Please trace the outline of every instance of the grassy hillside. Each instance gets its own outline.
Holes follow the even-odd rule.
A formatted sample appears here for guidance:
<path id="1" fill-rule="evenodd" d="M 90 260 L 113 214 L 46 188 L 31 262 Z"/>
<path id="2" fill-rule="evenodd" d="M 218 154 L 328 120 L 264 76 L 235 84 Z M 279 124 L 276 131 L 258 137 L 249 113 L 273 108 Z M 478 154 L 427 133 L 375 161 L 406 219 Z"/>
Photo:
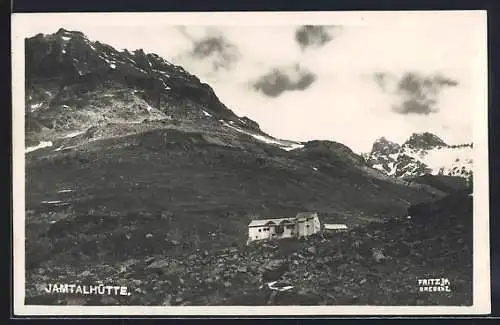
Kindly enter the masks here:
<path id="1" fill-rule="evenodd" d="M 449 176 L 443 175 L 426 175 L 413 178 L 412 181 L 422 184 L 428 185 L 446 192 L 449 193 L 466 189 L 467 185 L 466 179 L 462 177 Z"/>
<path id="2" fill-rule="evenodd" d="M 375 178 L 348 164 L 333 160 L 315 160 L 314 170 L 310 160 L 298 157 L 296 153 L 283 151 L 269 146 L 248 145 L 242 148 L 223 146 L 207 141 L 205 135 L 165 129 L 117 138 L 95 141 L 69 152 L 38 153 L 28 158 L 26 173 L 26 207 L 33 212 L 35 221 L 49 223 L 52 228 L 72 223 L 52 220 L 50 214 L 61 209 L 71 209 L 79 221 L 78 226 L 70 227 L 65 233 L 46 235 L 54 247 L 69 234 L 96 243 L 92 236 L 100 234 L 131 234 L 134 238 L 150 232 L 157 233 L 163 237 L 190 242 L 195 235 L 207 247 L 218 247 L 234 242 L 245 242 L 249 214 L 262 213 L 270 215 L 312 210 L 320 213 L 323 221 L 343 221 L 352 226 L 403 214 L 410 203 L 424 202 L 432 198 L 429 193 Z M 102 249 L 110 253 L 94 252 L 117 258 L 112 249 L 103 244 Z M 102 218 L 113 227 L 102 228 L 99 224 L 90 226 Z M 66 246 L 63 240 L 64 250 L 77 250 L 82 243 Z M 165 251 L 163 245 L 156 245 L 153 250 Z M 136 254 L 124 251 L 125 257 Z M 51 258 L 50 252 L 42 258 Z M 218 239 L 212 240 L 215 231 Z M 50 213 L 40 218 L 42 212 Z"/>

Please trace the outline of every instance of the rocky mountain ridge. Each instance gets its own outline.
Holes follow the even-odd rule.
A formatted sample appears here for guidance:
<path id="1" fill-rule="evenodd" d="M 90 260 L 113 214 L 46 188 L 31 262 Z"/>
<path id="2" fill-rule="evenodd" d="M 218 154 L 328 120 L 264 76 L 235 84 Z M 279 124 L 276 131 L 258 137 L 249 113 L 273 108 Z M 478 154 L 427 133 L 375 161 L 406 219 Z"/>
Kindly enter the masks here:
<path id="1" fill-rule="evenodd" d="M 183 69 L 152 53 L 147 54 L 141 49 L 132 52 L 125 50 L 120 52 L 110 46 L 97 41 L 90 41 L 82 32 L 60 29 L 56 33 L 47 35 L 40 34 L 25 40 L 26 62 L 26 101 L 25 105 L 26 117 L 25 125 L 27 146 L 34 148 L 43 141 L 47 145 L 55 139 L 66 138 L 85 132 L 91 127 L 119 124 L 126 128 L 131 124 L 154 121 L 163 121 L 170 124 L 179 124 L 183 122 L 210 123 L 217 122 L 241 133 L 248 134 L 262 141 L 287 148 L 300 146 L 300 143 L 276 139 L 261 131 L 258 124 L 246 117 L 240 117 L 235 114 L 220 101 L 211 87 Z"/>
<path id="2" fill-rule="evenodd" d="M 470 177 L 472 173 L 473 161 L 473 144 L 450 145 L 445 142 L 434 134 L 427 132 L 421 133 L 413 133 L 408 140 L 401 144 L 395 143 L 383 137 L 376 140 L 370 152 L 362 155 L 366 161 L 368 165 L 390 176 L 401 178 L 408 178 L 422 176 L 427 174 L 434 175 L 456 176 L 466 178 Z"/>

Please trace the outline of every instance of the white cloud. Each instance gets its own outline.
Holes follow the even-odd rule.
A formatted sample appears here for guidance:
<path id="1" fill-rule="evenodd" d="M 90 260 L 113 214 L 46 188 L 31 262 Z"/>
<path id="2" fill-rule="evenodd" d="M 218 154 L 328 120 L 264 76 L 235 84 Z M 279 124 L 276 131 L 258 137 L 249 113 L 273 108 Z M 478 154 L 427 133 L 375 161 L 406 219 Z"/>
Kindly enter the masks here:
<path id="1" fill-rule="evenodd" d="M 132 49 L 141 48 L 148 52 L 154 52 L 184 67 L 212 86 L 221 100 L 238 114 L 245 115 L 257 121 L 263 130 L 275 136 L 294 140 L 327 139 L 344 143 L 356 151 L 368 151 L 374 140 L 381 136 L 398 141 L 404 141 L 412 132 L 431 131 L 451 143 L 469 142 L 472 138 L 472 113 L 475 108 L 475 95 L 477 91 L 474 76 L 482 44 L 478 43 L 478 27 L 483 27 L 458 15 L 455 20 L 452 15 L 445 19 L 423 19 L 417 24 L 413 19 L 411 24 L 380 23 L 376 25 L 346 27 L 336 34 L 333 40 L 321 47 L 302 51 L 295 40 L 294 34 L 297 26 L 260 26 L 190 27 L 185 30 L 192 37 L 190 41 L 177 27 L 157 25 L 125 26 L 96 26 L 66 23 L 62 25 L 55 21 L 31 26 L 32 35 L 40 32 L 51 33 L 62 27 L 84 32 L 90 39 L 105 42 L 119 49 L 124 48 Z M 438 103 L 439 113 L 427 115 L 399 115 L 390 110 L 395 98 L 383 92 L 373 79 L 373 73 L 388 72 L 399 76 L 408 71 L 414 71 L 424 75 L 438 73 L 458 81 L 459 85 L 443 91 Z M 271 68 L 298 64 L 317 75 L 316 81 L 304 91 L 286 92 L 275 98 L 268 98 L 249 87 L 249 82 L 267 73 Z M 241 55 L 232 70 L 214 72 L 210 61 L 195 60 L 184 54 L 192 49 L 192 41 L 214 34 L 221 35 L 229 42 L 237 46 Z"/>

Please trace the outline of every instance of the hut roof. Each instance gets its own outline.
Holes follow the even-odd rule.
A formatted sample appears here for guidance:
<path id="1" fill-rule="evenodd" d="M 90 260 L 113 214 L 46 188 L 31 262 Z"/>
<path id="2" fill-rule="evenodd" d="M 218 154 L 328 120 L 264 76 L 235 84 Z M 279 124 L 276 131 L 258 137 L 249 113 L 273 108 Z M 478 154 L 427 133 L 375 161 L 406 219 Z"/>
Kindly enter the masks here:
<path id="1" fill-rule="evenodd" d="M 268 225 L 273 225 L 286 224 L 295 222 L 296 218 L 276 218 L 274 219 L 261 219 L 253 220 L 249 223 L 248 227 L 260 227 Z"/>

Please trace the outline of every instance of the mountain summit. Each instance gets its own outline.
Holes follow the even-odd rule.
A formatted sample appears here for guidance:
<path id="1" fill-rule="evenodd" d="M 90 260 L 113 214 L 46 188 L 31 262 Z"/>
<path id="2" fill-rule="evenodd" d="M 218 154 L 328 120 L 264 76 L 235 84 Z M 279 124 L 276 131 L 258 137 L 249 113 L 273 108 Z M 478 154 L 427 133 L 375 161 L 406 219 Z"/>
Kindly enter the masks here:
<path id="1" fill-rule="evenodd" d="M 372 153 L 376 153 L 382 155 L 389 155 L 397 153 L 401 150 L 401 146 L 398 144 L 394 142 L 388 140 L 384 137 L 381 137 L 375 141 L 372 147 Z"/>
<path id="2" fill-rule="evenodd" d="M 172 120 L 178 123 L 192 121 L 211 120 L 224 122 L 241 131 L 260 136 L 267 136 L 260 129 L 257 123 L 245 117 L 238 117 L 220 101 L 211 87 L 186 71 L 155 54 L 147 54 L 141 49 L 130 52 L 126 50 L 120 52 L 110 46 L 97 41 L 91 41 L 81 32 L 61 29 L 54 34 L 46 35 L 40 34 L 25 40 L 26 62 L 26 122 L 27 140 L 36 143 L 39 139 L 51 140 L 59 136 L 74 133 L 102 123 L 126 124 L 139 123 L 145 120 L 152 121 Z"/>
<path id="3" fill-rule="evenodd" d="M 411 177 L 422 176 L 427 174 L 436 175 L 457 176 L 466 178 L 470 176 L 472 172 L 472 144 L 453 145 L 449 145 L 437 136 L 428 132 L 422 133 L 414 133 L 401 145 L 394 142 L 390 141 L 383 137 L 376 140 L 373 145 L 371 152 L 363 155 L 368 164 L 372 167 L 390 176 L 399 177 Z"/>
<path id="4" fill-rule="evenodd" d="M 403 147 L 407 147 L 415 149 L 428 150 L 440 147 L 448 147 L 448 145 L 441 139 L 437 136 L 433 134 L 428 132 L 422 133 L 413 133 L 407 141 L 403 145 Z"/>

